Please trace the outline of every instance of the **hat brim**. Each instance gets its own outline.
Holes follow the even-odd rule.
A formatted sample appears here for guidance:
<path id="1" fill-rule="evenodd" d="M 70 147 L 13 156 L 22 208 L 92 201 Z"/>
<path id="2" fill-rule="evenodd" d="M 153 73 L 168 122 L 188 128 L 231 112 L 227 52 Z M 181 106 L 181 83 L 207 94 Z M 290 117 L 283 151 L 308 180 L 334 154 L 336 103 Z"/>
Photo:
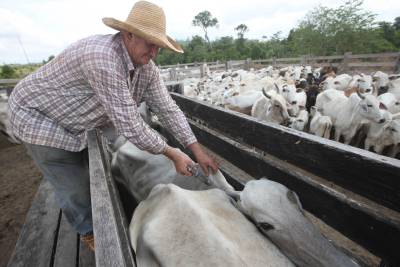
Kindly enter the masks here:
<path id="1" fill-rule="evenodd" d="M 145 30 L 135 26 L 122 21 L 117 20 L 113 18 L 106 17 L 102 19 L 103 23 L 108 26 L 116 30 L 121 31 L 127 31 L 132 33 L 146 40 L 147 41 L 160 47 L 169 49 L 174 52 L 180 53 L 184 53 L 182 47 L 174 40 L 170 37 L 166 35 L 162 35 L 156 34 L 150 32 L 146 32 Z"/>

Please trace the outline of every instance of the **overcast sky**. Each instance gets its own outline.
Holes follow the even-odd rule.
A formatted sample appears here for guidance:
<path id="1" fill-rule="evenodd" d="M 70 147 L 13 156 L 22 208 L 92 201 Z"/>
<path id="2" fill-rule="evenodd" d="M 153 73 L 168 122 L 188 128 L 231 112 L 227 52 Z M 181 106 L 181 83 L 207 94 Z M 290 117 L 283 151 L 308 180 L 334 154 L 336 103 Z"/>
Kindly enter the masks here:
<path id="1" fill-rule="evenodd" d="M 124 21 L 135 1 L 119 0 L 110 1 L 98 0 L 0 0 L 0 64 L 40 62 L 52 55 L 57 55 L 69 44 L 81 38 L 94 34 L 102 34 L 113 33 L 116 32 L 103 24 L 101 20 L 104 17 L 113 17 Z M 233 28 L 243 23 L 247 25 L 250 31 L 245 34 L 245 38 L 260 39 L 264 36 L 270 37 L 278 31 L 282 31 L 282 37 L 286 37 L 290 29 L 296 27 L 306 13 L 319 5 L 330 7 L 337 7 L 345 1 L 329 0 L 324 1 L 318 0 L 240 0 L 151 0 L 165 10 L 167 21 L 167 34 L 178 40 L 185 40 L 195 35 L 203 35 L 202 28 L 191 26 L 193 18 L 201 11 L 208 10 L 219 22 L 219 27 L 210 29 L 209 34 L 211 39 L 227 36 L 237 36 Z M 400 0 L 364 0 L 363 9 L 372 12 L 377 15 L 377 20 L 393 22 L 395 17 L 400 16 Z"/>

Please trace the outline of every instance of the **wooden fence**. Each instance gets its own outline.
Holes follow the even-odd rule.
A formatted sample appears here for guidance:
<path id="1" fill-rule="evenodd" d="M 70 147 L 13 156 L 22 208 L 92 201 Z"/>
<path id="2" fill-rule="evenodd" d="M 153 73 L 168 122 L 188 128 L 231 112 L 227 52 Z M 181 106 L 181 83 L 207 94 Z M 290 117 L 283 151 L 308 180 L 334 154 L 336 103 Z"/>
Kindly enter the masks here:
<path id="1" fill-rule="evenodd" d="M 259 69 L 268 66 L 279 68 L 296 65 L 310 65 L 313 67 L 319 67 L 330 66 L 337 67 L 340 73 L 348 73 L 353 74 L 359 72 L 369 73 L 380 70 L 390 74 L 400 72 L 400 52 L 372 54 L 353 54 L 349 52 L 343 55 L 329 56 L 321 56 L 313 57 L 307 56 L 288 58 L 273 58 L 252 60 L 254 59 L 221 61 L 209 62 L 199 62 L 171 65 L 167 65 L 159 66 L 162 75 L 165 80 L 174 81 L 192 77 L 203 77 L 207 70 L 212 71 L 218 71 L 244 69 L 249 70 L 250 68 Z M 9 88 L 19 81 L 15 79 L 4 79 L 0 81 L 0 89 Z"/>
<path id="2" fill-rule="evenodd" d="M 360 54 L 356 55 L 349 52 L 343 55 L 331 56 L 323 56 L 313 57 L 307 56 L 288 58 L 277 58 L 261 59 L 231 60 L 224 62 L 219 61 L 198 63 L 198 62 L 182 64 L 159 66 L 161 72 L 167 80 L 175 81 L 190 77 L 203 77 L 207 68 L 211 71 L 218 71 L 244 69 L 249 70 L 250 68 L 259 69 L 268 66 L 279 68 L 296 65 L 310 65 L 313 67 L 319 67 L 330 66 L 337 67 L 339 73 L 350 73 L 361 72 L 368 73 L 380 70 L 389 73 L 396 73 L 400 71 L 400 52 L 372 54 Z"/>

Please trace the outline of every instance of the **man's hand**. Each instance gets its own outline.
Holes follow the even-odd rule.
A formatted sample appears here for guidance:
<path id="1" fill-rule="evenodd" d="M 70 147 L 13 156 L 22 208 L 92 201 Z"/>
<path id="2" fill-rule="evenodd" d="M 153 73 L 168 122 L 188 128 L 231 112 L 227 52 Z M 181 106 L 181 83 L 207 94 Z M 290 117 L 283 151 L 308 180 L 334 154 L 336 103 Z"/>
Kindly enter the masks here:
<path id="1" fill-rule="evenodd" d="M 190 159 L 191 158 L 184 153 L 179 149 L 168 146 L 167 147 L 164 153 L 165 157 L 166 156 L 173 161 L 176 169 L 177 173 L 186 176 L 191 176 L 193 175 L 189 172 L 188 167 L 189 166 L 193 165 L 195 163 Z"/>
<path id="2" fill-rule="evenodd" d="M 208 176 L 209 174 L 209 169 L 210 167 L 213 173 L 217 172 L 218 168 L 218 166 L 214 160 L 214 159 L 205 153 L 198 142 L 196 142 L 188 146 L 188 147 L 193 153 L 196 158 L 197 162 L 201 167 L 205 175 Z"/>

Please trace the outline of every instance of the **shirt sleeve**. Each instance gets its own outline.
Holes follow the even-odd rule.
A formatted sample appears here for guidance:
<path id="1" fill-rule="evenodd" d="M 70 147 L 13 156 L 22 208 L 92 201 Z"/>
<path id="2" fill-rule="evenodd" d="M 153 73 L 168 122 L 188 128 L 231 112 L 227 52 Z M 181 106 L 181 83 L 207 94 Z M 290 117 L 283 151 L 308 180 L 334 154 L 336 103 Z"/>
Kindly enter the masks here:
<path id="1" fill-rule="evenodd" d="M 151 78 L 149 88 L 146 89 L 145 98 L 146 102 L 152 110 L 155 112 L 163 126 L 172 134 L 185 147 L 197 141 L 197 140 L 190 127 L 183 113 L 171 97 L 159 74 L 158 68 L 154 68 Z"/>
<path id="2" fill-rule="evenodd" d="M 126 78 L 115 72 L 115 73 L 105 68 L 89 68 L 85 70 L 89 84 L 93 89 L 108 116 L 114 125 L 119 135 L 122 135 L 135 145 L 141 150 L 145 150 L 153 154 L 159 154 L 164 152 L 166 148 L 166 143 L 157 132 L 148 126 L 141 117 L 137 109 L 137 104 L 134 100 L 129 90 Z"/>

